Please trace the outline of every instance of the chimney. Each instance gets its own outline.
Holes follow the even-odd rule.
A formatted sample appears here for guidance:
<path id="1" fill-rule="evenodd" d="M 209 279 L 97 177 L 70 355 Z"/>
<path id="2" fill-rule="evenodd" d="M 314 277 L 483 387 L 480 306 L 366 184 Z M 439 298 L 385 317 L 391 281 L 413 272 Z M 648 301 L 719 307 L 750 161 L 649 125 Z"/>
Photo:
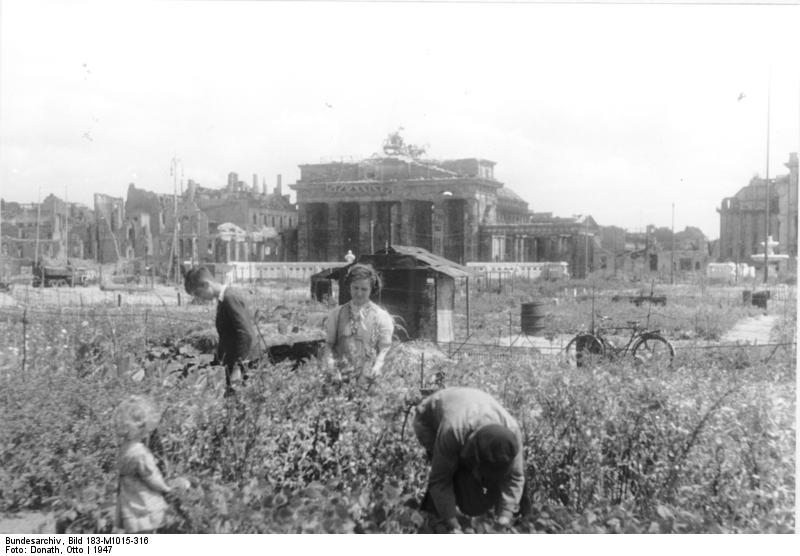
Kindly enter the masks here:
<path id="1" fill-rule="evenodd" d="M 274 192 L 278 197 L 282 196 L 282 178 L 281 174 L 277 174 L 277 184 L 275 188 Z"/>
<path id="2" fill-rule="evenodd" d="M 268 188 L 267 183 L 265 178 L 262 178 L 262 187 L 263 195 L 266 196 L 268 195 Z"/>
<path id="3" fill-rule="evenodd" d="M 258 190 L 258 179 L 257 174 L 253 174 L 252 188 L 252 192 L 257 195 L 259 191 Z"/>
<path id="4" fill-rule="evenodd" d="M 236 185 L 238 180 L 238 175 L 234 172 L 230 172 L 228 175 L 228 183 L 227 187 L 230 191 L 234 191 L 236 189 Z"/>

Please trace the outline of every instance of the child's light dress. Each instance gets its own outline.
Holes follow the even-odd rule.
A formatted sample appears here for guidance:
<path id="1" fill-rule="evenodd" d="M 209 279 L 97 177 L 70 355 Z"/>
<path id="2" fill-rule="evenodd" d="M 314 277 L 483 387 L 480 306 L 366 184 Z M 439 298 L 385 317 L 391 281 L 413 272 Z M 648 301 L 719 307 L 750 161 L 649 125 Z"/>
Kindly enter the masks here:
<path id="1" fill-rule="evenodd" d="M 165 484 L 163 477 L 150 450 L 141 442 L 127 442 L 120 448 L 119 465 L 119 480 L 115 526 L 129 533 L 143 531 L 155 530 L 166 525 L 166 511 L 168 506 L 161 492 L 152 488 L 152 484 Z"/>

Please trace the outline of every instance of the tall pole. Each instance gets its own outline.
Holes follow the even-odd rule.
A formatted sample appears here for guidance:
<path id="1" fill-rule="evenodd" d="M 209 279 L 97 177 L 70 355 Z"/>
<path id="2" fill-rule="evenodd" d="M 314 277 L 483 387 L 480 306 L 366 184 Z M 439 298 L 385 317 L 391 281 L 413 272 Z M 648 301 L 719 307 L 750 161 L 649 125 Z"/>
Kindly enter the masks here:
<path id="1" fill-rule="evenodd" d="M 177 165 L 173 174 L 173 210 L 174 223 L 173 226 L 173 248 L 175 260 L 176 262 L 174 271 L 175 273 L 175 280 L 177 284 L 177 260 L 179 256 L 178 253 L 178 221 L 177 198 Z"/>
<path id="2" fill-rule="evenodd" d="M 768 74 L 767 109 L 766 142 L 766 158 L 765 181 L 765 223 L 764 256 L 764 283 L 768 283 L 768 252 L 769 230 L 770 204 L 769 160 L 770 140 L 770 108 L 771 86 L 771 67 Z"/>
<path id="3" fill-rule="evenodd" d="M 67 263 L 69 262 L 69 215 L 70 213 L 68 203 L 68 190 L 66 185 L 65 188 L 65 251 Z"/>
<path id="4" fill-rule="evenodd" d="M 674 263 L 675 245 L 674 217 L 675 215 L 675 205 L 673 201 L 672 206 L 672 232 L 671 237 L 672 241 L 671 254 L 671 264 L 670 283 L 674 285 L 674 271 L 675 267 Z"/>
<path id="5" fill-rule="evenodd" d="M 178 239 L 178 216 L 177 193 L 177 167 L 180 162 L 176 157 L 172 157 L 170 165 L 170 172 L 173 177 L 173 239 L 170 251 L 170 256 L 168 265 L 167 278 L 173 275 L 173 264 L 178 255 L 177 243 Z M 178 265 L 174 264 L 174 277 L 177 284 L 178 281 Z"/>
<path id="6" fill-rule="evenodd" d="M 588 252 L 589 254 L 588 237 L 588 217 L 586 214 L 584 217 L 585 221 L 584 226 L 585 248 L 584 259 L 585 257 L 584 266 L 585 270 L 585 274 L 584 278 L 588 280 L 589 268 L 589 258 Z"/>
<path id="7" fill-rule="evenodd" d="M 40 234 L 40 224 L 41 202 L 41 188 L 39 188 L 39 194 L 37 202 L 37 212 L 36 233 L 35 246 L 34 265 L 38 265 L 38 261 Z"/>

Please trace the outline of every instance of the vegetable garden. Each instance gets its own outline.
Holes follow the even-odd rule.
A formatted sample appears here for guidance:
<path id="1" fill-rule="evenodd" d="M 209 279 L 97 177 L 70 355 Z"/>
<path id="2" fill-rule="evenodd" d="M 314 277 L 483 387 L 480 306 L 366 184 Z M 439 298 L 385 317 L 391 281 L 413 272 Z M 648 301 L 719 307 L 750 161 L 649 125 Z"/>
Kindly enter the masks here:
<path id="1" fill-rule="evenodd" d="M 655 309 L 611 302 L 610 296 L 564 295 L 532 283 L 512 293 L 481 292 L 471 297 L 471 344 L 487 346 L 485 355 L 415 342 L 395 345 L 389 355 L 383 377 L 373 383 L 332 381 L 313 359 L 293 369 L 293 363 L 264 364 L 236 398 L 223 399 L 223 371 L 208 364 L 213 346 L 213 307 L 187 306 L 148 310 L 110 305 L 66 309 L 56 306 L 7 307 L 0 310 L 0 513 L 39 510 L 54 513 L 57 532 L 110 532 L 115 498 L 117 443 L 111 425 L 112 410 L 126 394 L 151 395 L 163 410 L 162 423 L 150 443 L 167 477 L 184 476 L 193 484 L 176 503 L 174 531 L 215 533 L 318 532 L 406 533 L 431 531 L 417 505 L 426 485 L 427 467 L 408 421 L 410 403 L 435 384 L 475 386 L 491 393 L 519 420 L 525 434 L 526 468 L 534 512 L 512 524 L 513 532 L 583 533 L 794 532 L 795 484 L 796 314 L 792 301 L 769 308 L 778 318 L 774 349 L 749 346 L 705 350 L 739 319 L 761 310 L 700 295 Z M 513 326 L 520 302 L 532 296 L 551 298 L 547 330 L 573 333 L 587 324 L 592 310 L 621 319 L 647 317 L 668 336 L 682 341 L 672 369 L 639 369 L 627 360 L 569 369 L 558 357 L 491 347 L 491 342 Z M 292 315 L 322 314 L 326 308 L 312 302 L 292 302 Z M 476 517 L 468 524 L 476 532 L 508 532 Z M 254 307 L 276 307 L 283 300 L 255 297 Z M 302 317 L 304 326 L 317 326 L 313 318 Z M 270 316 L 259 325 L 270 331 Z M 463 317 L 455 323 L 463 336 Z"/>

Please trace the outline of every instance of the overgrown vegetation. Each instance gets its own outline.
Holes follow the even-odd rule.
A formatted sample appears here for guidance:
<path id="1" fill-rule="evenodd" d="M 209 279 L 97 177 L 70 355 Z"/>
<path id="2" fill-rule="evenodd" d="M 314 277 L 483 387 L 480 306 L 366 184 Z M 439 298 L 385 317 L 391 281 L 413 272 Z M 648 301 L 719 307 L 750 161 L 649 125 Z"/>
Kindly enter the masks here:
<path id="1" fill-rule="evenodd" d="M 200 357 L 178 340 L 199 329 L 196 322 L 150 317 L 147 323 L 123 310 L 117 316 L 102 314 L 29 315 L 23 349 L 21 314 L 4 312 L 0 372 L 0 513 L 42 509 L 55 512 L 61 532 L 109 532 L 116 487 L 116 442 L 110 424 L 114 406 L 129 393 L 153 396 L 165 411 L 152 445 L 167 477 L 187 476 L 193 487 L 181 496 L 176 513 L 176 530 L 188 532 L 429 532 L 425 516 L 416 509 L 425 486 L 427 469 L 409 423 L 406 400 L 419 396 L 421 369 L 425 388 L 436 382 L 479 387 L 491 392 L 520 420 L 526 437 L 526 472 L 535 511 L 512 525 L 519 532 L 793 532 L 795 499 L 795 348 L 776 350 L 770 357 L 737 355 L 733 350 L 684 356 L 673 370 L 643 372 L 620 362 L 587 369 L 568 369 L 556 360 L 502 358 L 449 360 L 426 345 L 402 345 L 389 354 L 385 376 L 373 384 L 354 382 L 334 384 L 314 360 L 292 371 L 290 363 L 262 367 L 236 399 L 223 400 L 220 369 L 198 363 Z M 694 308 L 696 313 L 719 311 L 718 322 L 734 321 L 740 310 L 706 305 Z M 794 312 L 781 316 L 781 338 L 797 327 Z M 470 525 L 477 533 L 497 530 L 488 519 L 473 519 Z M 497 301 L 488 296 L 472 305 L 475 313 Z M 680 318 L 685 326 L 692 313 L 685 307 Z"/>

